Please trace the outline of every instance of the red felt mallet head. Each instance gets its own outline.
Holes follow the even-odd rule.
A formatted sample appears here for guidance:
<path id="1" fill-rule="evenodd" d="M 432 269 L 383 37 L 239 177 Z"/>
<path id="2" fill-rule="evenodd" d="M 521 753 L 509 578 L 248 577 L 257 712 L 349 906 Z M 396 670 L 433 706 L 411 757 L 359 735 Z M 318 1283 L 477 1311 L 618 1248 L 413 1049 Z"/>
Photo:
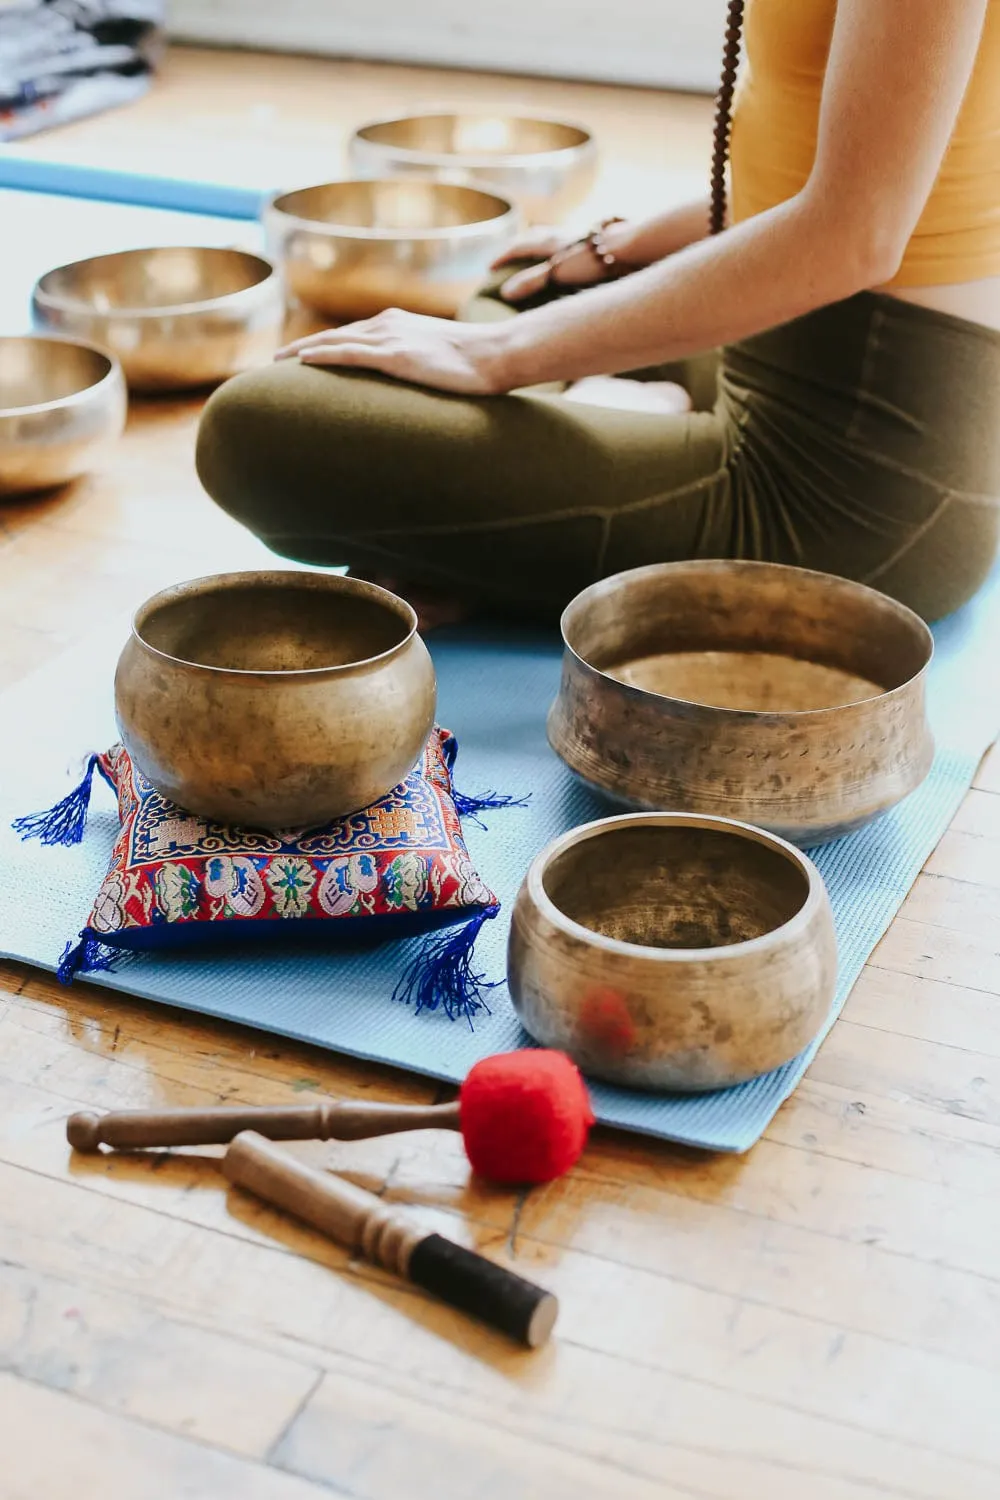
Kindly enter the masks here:
<path id="1" fill-rule="evenodd" d="M 461 1129 L 468 1158 L 476 1173 L 499 1184 L 522 1185 L 548 1182 L 567 1172 L 581 1156 L 594 1120 L 585 1083 L 578 1069 L 563 1052 L 528 1049 L 484 1058 L 474 1065 L 461 1087 L 459 1096 Z"/>

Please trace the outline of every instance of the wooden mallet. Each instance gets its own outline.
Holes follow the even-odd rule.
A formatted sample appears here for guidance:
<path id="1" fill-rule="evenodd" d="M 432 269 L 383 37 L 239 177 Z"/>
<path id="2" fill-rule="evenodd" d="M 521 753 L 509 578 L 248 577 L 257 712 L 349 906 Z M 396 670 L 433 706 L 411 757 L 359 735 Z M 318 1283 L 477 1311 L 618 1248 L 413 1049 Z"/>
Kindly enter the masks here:
<path id="1" fill-rule="evenodd" d="M 93 1152 L 103 1145 L 119 1149 L 227 1144 L 247 1129 L 271 1140 L 355 1140 L 405 1131 L 436 1128 L 460 1132 L 472 1167 L 479 1174 L 497 1183 L 526 1184 L 550 1181 L 569 1170 L 584 1149 L 593 1117 L 585 1084 L 574 1064 L 562 1052 L 531 1049 L 485 1058 L 472 1067 L 455 1101 L 426 1107 L 359 1102 L 267 1107 L 226 1107 L 109 1113 L 79 1112 L 67 1120 L 67 1139 L 76 1151 Z"/>
<path id="2" fill-rule="evenodd" d="M 484 1322 L 533 1349 L 548 1340 L 559 1311 L 555 1295 L 435 1233 L 429 1233 L 388 1206 L 379 1198 L 332 1174 L 306 1166 L 253 1131 L 241 1131 L 229 1145 L 222 1166 L 228 1180 L 309 1223 L 353 1252 L 438 1296 L 442 1301 Z"/>

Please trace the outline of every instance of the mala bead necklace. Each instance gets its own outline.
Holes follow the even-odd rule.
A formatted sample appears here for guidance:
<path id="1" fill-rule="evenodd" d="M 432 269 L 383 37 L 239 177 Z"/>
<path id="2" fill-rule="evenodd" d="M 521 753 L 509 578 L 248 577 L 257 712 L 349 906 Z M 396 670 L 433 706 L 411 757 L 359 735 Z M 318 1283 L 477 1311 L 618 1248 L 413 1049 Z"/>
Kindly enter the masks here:
<path id="1" fill-rule="evenodd" d="M 726 175 L 730 152 L 733 101 L 740 58 L 745 5 L 745 0 L 729 0 L 720 84 L 716 97 L 710 189 L 709 232 L 714 236 L 725 227 L 727 202 Z M 621 258 L 608 247 L 606 231 L 614 225 L 625 221 L 618 215 L 605 219 L 585 236 L 554 252 L 547 262 L 546 286 L 553 286 L 558 268 L 579 250 L 586 248 L 596 257 L 604 280 L 614 280 L 639 268 Z"/>
<path id="2" fill-rule="evenodd" d="M 727 200 L 726 187 L 726 175 L 730 149 L 732 105 L 741 49 L 741 40 L 744 15 L 744 0 L 729 0 L 721 80 L 716 100 L 711 176 L 709 229 L 712 236 L 718 234 L 725 226 Z"/>

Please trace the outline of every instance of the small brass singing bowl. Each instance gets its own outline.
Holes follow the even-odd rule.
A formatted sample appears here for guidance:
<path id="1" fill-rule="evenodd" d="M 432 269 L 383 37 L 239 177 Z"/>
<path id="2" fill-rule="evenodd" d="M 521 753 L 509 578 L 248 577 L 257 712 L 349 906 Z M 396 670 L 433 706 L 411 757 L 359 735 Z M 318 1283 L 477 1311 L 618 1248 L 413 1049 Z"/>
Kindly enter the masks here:
<path id="1" fill-rule="evenodd" d="M 365 124 L 354 133 L 348 149 L 351 167 L 361 177 L 400 177 L 412 175 L 465 184 L 497 192 L 518 205 L 530 223 L 558 223 L 582 204 L 592 189 L 597 169 L 597 148 L 591 133 L 580 126 L 542 118 L 483 114 L 425 113 Z"/>
<path id="2" fill-rule="evenodd" d="M 268 249 L 282 270 L 291 299 L 339 323 L 370 317 L 390 307 L 451 318 L 481 285 L 494 258 L 509 244 L 519 225 L 519 214 L 505 198 L 469 187 L 426 181 L 383 180 L 328 183 L 277 196 L 263 212 Z"/>
<path id="3" fill-rule="evenodd" d="M 207 387 L 269 360 L 280 342 L 285 302 L 277 273 L 267 259 L 241 250 L 221 247 L 162 247 L 128 250 L 71 263 L 46 272 L 35 285 L 32 302 L 35 325 L 88 339 L 114 353 L 122 364 L 129 386 L 136 391 L 153 393 Z"/>
<path id="4" fill-rule="evenodd" d="M 414 768 L 434 723 L 436 676 L 411 606 L 389 592 L 360 580 L 308 572 L 276 571 L 218 575 L 181 584 L 151 597 L 137 612 L 115 676 L 115 705 L 120 734 L 136 765 L 156 790 L 188 811 L 218 823 L 278 830 L 312 827 L 371 805 L 392 790 Z"/>
<path id="5" fill-rule="evenodd" d="M 508 982 L 515 1009 L 528 1033 L 541 1044 L 565 1051 L 586 1074 L 635 1088 L 692 1091 L 726 1088 L 770 1071 L 795 1057 L 815 1038 L 830 1012 L 836 983 L 836 944 L 829 900 L 819 872 L 807 857 L 787 842 L 733 820 L 673 813 L 623 815 L 576 828 L 553 842 L 533 862 L 516 900 L 509 942 Z"/>
<path id="6" fill-rule="evenodd" d="M 925 685 L 934 645 L 928 626 L 905 606 L 862 584 L 808 570 L 756 562 L 698 561 L 648 566 L 605 579 L 576 596 L 562 616 L 564 655 L 561 688 L 548 720 L 549 743 L 569 767 L 590 786 L 627 807 L 716 814 L 751 822 L 807 848 L 852 832 L 900 802 L 924 780 L 935 748 L 925 713 Z"/>
<path id="7" fill-rule="evenodd" d="M 78 341 L 42 336 L 0 337 L 0 496 L 30 493 L 63 484 L 92 469 L 107 446 L 124 430 L 127 401 L 125 384 L 119 363 L 105 352 Z"/>

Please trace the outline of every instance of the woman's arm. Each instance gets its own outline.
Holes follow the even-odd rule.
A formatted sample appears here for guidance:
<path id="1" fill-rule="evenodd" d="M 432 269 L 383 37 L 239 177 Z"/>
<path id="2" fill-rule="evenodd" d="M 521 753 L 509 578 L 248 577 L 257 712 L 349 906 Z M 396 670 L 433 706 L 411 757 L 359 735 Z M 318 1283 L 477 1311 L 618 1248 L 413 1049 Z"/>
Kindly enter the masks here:
<path id="1" fill-rule="evenodd" d="M 535 229 L 519 237 L 493 264 L 493 270 L 524 260 L 533 262 L 508 277 L 501 287 L 502 299 L 514 303 L 526 299 L 543 290 L 551 279 L 560 285 L 581 287 L 599 283 L 605 279 L 603 269 L 586 243 L 569 241 L 565 233 L 551 229 Z M 626 268 L 645 267 L 704 237 L 708 231 L 709 207 L 707 198 L 667 210 L 638 224 L 624 221 L 610 224 L 603 232 L 604 245 Z M 559 251 L 561 256 L 558 270 L 554 274 L 547 259 Z"/>
<path id="2" fill-rule="evenodd" d="M 684 204 L 637 223 L 627 222 L 609 227 L 605 234 L 608 247 L 621 261 L 630 265 L 646 267 L 708 236 L 709 222 L 709 200 L 705 197 L 693 202 Z"/>
<path id="3" fill-rule="evenodd" d="M 632 275 L 501 323 L 466 326 L 394 312 L 289 347 L 308 362 L 369 368 L 445 390 L 489 395 L 548 381 L 625 371 L 672 360 L 762 331 L 892 278 L 926 202 L 949 142 L 975 60 L 988 0 L 839 0 L 821 104 L 815 165 L 805 186 L 794 198 Z"/>
<path id="4" fill-rule="evenodd" d="M 623 280 L 533 312 L 503 326 L 496 377 L 499 388 L 627 370 L 674 359 L 750 335 L 892 278 L 938 174 L 971 73 L 985 17 L 987 0 L 840 0 L 823 91 L 815 165 L 806 186 L 792 199 Z"/>

